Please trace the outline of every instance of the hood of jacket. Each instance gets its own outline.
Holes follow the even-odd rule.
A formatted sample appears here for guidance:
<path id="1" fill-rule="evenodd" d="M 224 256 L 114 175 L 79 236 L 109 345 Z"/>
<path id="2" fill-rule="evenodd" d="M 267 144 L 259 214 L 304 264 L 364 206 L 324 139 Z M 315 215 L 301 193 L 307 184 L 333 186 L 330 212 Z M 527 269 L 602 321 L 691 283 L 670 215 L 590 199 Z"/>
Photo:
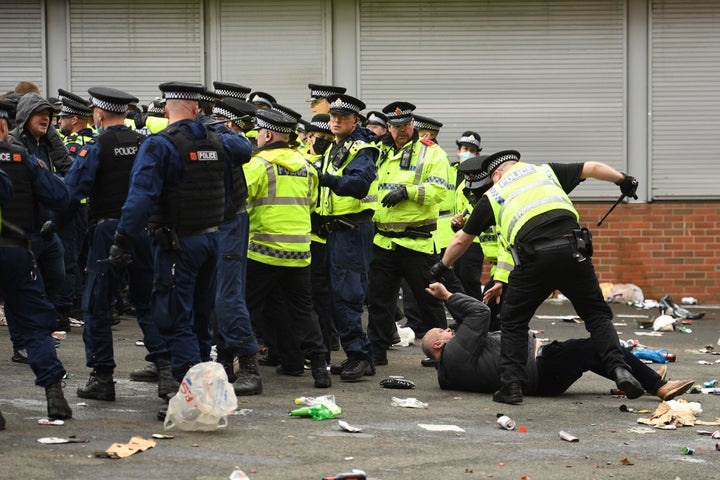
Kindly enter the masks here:
<path id="1" fill-rule="evenodd" d="M 33 93 L 29 93 L 22 96 L 18 101 L 15 119 L 16 125 L 16 129 L 19 133 L 23 132 L 26 122 L 33 113 L 44 110 L 48 110 L 52 113 L 54 111 L 54 107 L 45 98 Z"/>

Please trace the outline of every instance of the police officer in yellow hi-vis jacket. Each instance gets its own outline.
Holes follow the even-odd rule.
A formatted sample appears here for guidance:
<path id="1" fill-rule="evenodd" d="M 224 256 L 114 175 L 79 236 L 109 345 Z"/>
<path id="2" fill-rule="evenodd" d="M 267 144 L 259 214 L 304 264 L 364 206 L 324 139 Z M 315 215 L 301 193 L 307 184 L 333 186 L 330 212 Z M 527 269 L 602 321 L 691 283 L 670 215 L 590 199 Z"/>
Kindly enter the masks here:
<path id="1" fill-rule="evenodd" d="M 424 292 L 428 283 L 427 270 L 437 258 L 433 232 L 437 226 L 439 207 L 448 189 L 448 160 L 443 151 L 431 140 L 419 138 L 413 119 L 414 104 L 406 102 L 393 102 L 382 110 L 388 116 L 389 132 L 378 144 L 381 150 L 378 166 L 378 195 L 380 206 L 374 217 L 377 232 L 374 239 L 373 257 L 370 269 L 370 283 L 368 295 L 368 334 L 372 342 L 375 364 L 387 364 L 387 350 L 392 344 L 395 327 L 395 311 L 398 289 L 403 278 L 407 281 L 417 301 L 425 330 L 435 327 L 443 328 L 447 325 L 443 303 Z M 424 331 L 415 333 L 422 335 Z"/>
<path id="2" fill-rule="evenodd" d="M 519 161 L 520 154 L 512 150 L 495 153 L 484 160 L 483 168 L 494 183 L 477 204 L 465 226 L 456 235 L 439 263 L 433 266 L 431 274 L 438 275 L 451 266 L 477 235 L 496 224 L 498 234 L 504 238 L 515 258 L 515 267 L 511 273 L 502 306 L 501 387 L 493 396 L 493 401 L 512 404 L 521 403 L 529 380 L 526 373 L 528 324 L 537 307 L 555 290 L 559 290 L 570 299 L 591 335 L 592 342 L 607 372 L 630 399 L 643 395 L 643 387 L 633 375 L 620 348 L 618 336 L 612 324 L 612 312 L 604 299 L 591 261 L 592 245 L 589 230 L 579 227 L 579 216 L 567 194 L 588 177 L 616 183 L 624 195 L 636 198 L 637 180 L 603 163 L 595 162 L 535 165 Z"/>
<path id="3" fill-rule="evenodd" d="M 288 311 L 292 331 L 277 334 L 294 336 L 305 357 L 311 359 L 311 369 L 315 388 L 329 388 L 331 384 L 326 362 L 326 349 L 317 319 L 313 316 L 310 276 L 310 232 L 311 228 L 310 213 L 317 201 L 318 189 L 317 171 L 296 151 L 289 148 L 288 139 L 296 124 L 295 120 L 276 110 L 258 109 L 256 119 L 258 149 L 254 152 L 250 161 L 243 166 L 248 188 L 248 211 L 250 219 L 247 274 L 247 305 L 253 321 L 258 321 L 266 302 L 278 294 L 282 295 Z"/>
<path id="4" fill-rule="evenodd" d="M 368 275 L 374 235 L 373 215 L 377 204 L 376 181 L 378 149 L 370 142 L 370 133 L 359 125 L 358 113 L 366 107 L 362 101 L 349 95 L 336 94 L 328 97 L 330 117 L 329 126 L 335 138 L 334 144 L 325 152 L 320 175 L 320 198 L 318 210 L 321 219 L 320 234 L 327 237 L 326 256 L 326 266 L 330 283 L 330 299 L 332 314 L 341 344 L 348 358 L 345 362 L 330 371 L 340 373 L 342 381 L 358 381 L 365 375 L 374 374 L 370 342 L 362 327 L 363 306 L 368 286 Z"/>

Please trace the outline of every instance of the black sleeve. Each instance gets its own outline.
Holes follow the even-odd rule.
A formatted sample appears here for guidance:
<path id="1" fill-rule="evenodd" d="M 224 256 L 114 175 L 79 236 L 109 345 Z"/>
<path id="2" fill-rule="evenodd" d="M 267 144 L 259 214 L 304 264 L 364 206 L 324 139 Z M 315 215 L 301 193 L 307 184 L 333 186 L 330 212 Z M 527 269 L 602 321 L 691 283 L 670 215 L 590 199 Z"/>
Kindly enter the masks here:
<path id="1" fill-rule="evenodd" d="M 553 170 L 556 175 L 561 186 L 566 193 L 569 193 L 577 187 L 581 181 L 585 181 L 581 177 L 584 163 L 569 163 L 565 164 L 557 163 L 548 163 L 549 167 Z"/>
<path id="2" fill-rule="evenodd" d="M 479 235 L 491 226 L 495 224 L 495 220 L 491 205 L 487 197 L 483 195 L 474 208 L 462 230 L 469 235 Z"/>

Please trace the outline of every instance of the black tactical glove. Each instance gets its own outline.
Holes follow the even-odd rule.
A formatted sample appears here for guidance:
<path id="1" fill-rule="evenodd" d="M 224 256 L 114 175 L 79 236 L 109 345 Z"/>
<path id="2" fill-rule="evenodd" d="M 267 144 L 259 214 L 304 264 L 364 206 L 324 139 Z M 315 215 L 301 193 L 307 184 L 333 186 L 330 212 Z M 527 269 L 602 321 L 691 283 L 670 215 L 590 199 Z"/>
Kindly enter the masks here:
<path id="1" fill-rule="evenodd" d="M 336 176 L 327 173 L 323 173 L 319 175 L 319 182 L 320 186 L 325 187 L 330 187 L 330 188 L 334 187 L 337 182 L 336 180 Z"/>
<path id="2" fill-rule="evenodd" d="M 43 240 L 48 241 L 52 240 L 53 237 L 57 230 L 56 224 L 52 221 L 48 219 L 42 226 L 40 230 L 40 235 Z"/>
<path id="3" fill-rule="evenodd" d="M 638 186 L 638 182 L 636 178 L 623 173 L 624 179 L 616 183 L 620 188 L 622 194 L 628 197 L 638 200 L 636 193 Z"/>
<path id="4" fill-rule="evenodd" d="M 439 261 L 433 265 L 430 269 L 429 273 L 431 278 L 436 281 L 444 282 L 444 275 L 451 269 L 444 265 L 442 261 Z"/>
<path id="5" fill-rule="evenodd" d="M 403 200 L 408 199 L 408 193 L 406 188 L 407 187 L 403 186 L 391 191 L 385 195 L 381 201 L 382 207 L 391 207 L 396 205 Z"/>
<path id="6" fill-rule="evenodd" d="M 113 244 L 110 248 L 108 258 L 105 260 L 115 267 L 124 267 L 133 261 L 129 251 L 132 245 L 132 239 L 127 235 L 116 232 L 114 238 Z"/>

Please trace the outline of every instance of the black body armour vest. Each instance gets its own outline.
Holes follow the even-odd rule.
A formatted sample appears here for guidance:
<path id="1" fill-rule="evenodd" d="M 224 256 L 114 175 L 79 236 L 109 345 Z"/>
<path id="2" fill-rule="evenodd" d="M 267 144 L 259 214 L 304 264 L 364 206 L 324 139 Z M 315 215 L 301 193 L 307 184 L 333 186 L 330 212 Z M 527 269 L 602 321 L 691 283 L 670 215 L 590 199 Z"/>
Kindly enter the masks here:
<path id="1" fill-rule="evenodd" d="M 93 224 L 103 218 L 112 219 L 120 219 L 121 209 L 128 195 L 130 173 L 140 144 L 144 141 L 145 137 L 129 129 L 106 131 L 95 140 L 101 145 L 101 151 L 95 181 L 89 197 L 89 219 Z"/>
<path id="2" fill-rule="evenodd" d="M 244 207 L 248 196 L 247 186 L 242 165 L 235 165 L 230 167 L 232 182 L 232 189 L 230 198 L 231 204 L 227 206 L 224 219 L 227 220 L 234 218 L 239 210 Z"/>
<path id="3" fill-rule="evenodd" d="M 13 198 L 2 208 L 2 236 L 9 237 L 20 237 L 21 233 L 6 224 L 11 224 L 27 233 L 37 232 L 40 228 L 38 216 L 38 203 L 34 191 L 27 163 L 27 155 L 24 149 L 5 143 L 0 143 L 0 166 L 12 181 L 13 189 Z"/>
<path id="4" fill-rule="evenodd" d="M 177 127 L 169 127 L 159 133 L 168 138 L 178 151 L 184 166 L 183 178 L 178 184 L 164 187 L 153 214 L 149 222 L 150 228 L 166 227 L 173 228 L 181 235 L 187 234 L 218 226 L 224 220 L 225 200 L 224 177 L 225 165 L 228 160 L 219 136 L 216 132 L 209 130 L 207 138 L 195 139 Z"/>

